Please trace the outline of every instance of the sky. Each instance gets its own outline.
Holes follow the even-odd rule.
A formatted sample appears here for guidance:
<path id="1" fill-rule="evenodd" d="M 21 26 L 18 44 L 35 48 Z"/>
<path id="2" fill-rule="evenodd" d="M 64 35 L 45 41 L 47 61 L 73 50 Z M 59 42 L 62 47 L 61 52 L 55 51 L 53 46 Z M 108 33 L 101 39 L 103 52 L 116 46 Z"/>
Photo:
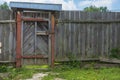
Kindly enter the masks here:
<path id="1" fill-rule="evenodd" d="M 0 3 L 6 2 L 10 3 L 8 2 L 13 1 L 26 2 L 30 2 L 45 3 L 51 3 L 58 4 L 62 4 L 62 9 L 65 10 L 82 10 L 86 7 L 93 5 L 98 6 L 96 7 L 105 6 L 110 10 L 113 11 L 120 11 L 120 0 L 0 0 Z"/>

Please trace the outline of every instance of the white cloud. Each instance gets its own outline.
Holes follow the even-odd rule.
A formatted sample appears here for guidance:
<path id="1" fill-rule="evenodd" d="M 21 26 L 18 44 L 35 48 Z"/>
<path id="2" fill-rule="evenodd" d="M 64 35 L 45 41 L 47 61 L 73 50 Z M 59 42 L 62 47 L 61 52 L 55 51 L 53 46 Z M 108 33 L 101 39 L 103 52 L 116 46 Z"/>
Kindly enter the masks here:
<path id="1" fill-rule="evenodd" d="M 7 2 L 13 1 L 26 2 L 31 2 L 44 3 L 49 3 L 62 4 L 62 9 L 65 10 L 78 10 L 76 6 L 76 5 L 73 0 L 70 0 L 66 2 L 63 0 L 3 0 Z"/>
<path id="2" fill-rule="evenodd" d="M 79 3 L 79 7 L 87 7 L 91 5 L 94 5 L 98 7 L 103 6 L 105 6 L 109 8 L 110 10 L 112 7 L 112 5 L 113 1 L 116 1 L 114 0 L 84 0 L 86 1 L 82 1 Z"/>

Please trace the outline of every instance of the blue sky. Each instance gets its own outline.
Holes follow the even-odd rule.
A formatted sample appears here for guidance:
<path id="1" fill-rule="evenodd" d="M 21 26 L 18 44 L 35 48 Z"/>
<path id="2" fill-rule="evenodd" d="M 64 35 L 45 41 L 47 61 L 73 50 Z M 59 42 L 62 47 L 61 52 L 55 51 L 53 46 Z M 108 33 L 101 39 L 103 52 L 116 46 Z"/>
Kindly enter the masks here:
<path id="1" fill-rule="evenodd" d="M 91 5 L 94 5 L 98 7 L 103 6 L 107 6 L 109 10 L 116 11 L 120 11 L 120 0 L 0 0 L 0 3 L 3 3 L 5 1 L 9 3 L 10 1 L 14 1 L 25 2 L 23 1 L 27 2 L 31 2 L 44 3 L 51 3 L 58 4 L 62 4 L 63 8 L 63 10 L 82 10 L 82 9 Z"/>

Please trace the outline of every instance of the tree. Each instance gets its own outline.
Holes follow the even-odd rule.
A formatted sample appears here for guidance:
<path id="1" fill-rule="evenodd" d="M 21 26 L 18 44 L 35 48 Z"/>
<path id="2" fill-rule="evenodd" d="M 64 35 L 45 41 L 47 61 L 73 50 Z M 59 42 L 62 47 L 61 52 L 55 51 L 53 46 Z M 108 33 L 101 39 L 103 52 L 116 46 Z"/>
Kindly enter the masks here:
<path id="1" fill-rule="evenodd" d="M 91 12 L 107 12 L 110 11 L 106 8 L 108 7 L 98 7 L 94 6 L 90 6 L 83 9 L 85 10 L 82 11 Z"/>
<path id="2" fill-rule="evenodd" d="M 8 10 L 9 8 L 8 4 L 6 3 L 8 2 L 4 2 L 4 3 L 0 5 L 0 9 L 4 9 Z"/>

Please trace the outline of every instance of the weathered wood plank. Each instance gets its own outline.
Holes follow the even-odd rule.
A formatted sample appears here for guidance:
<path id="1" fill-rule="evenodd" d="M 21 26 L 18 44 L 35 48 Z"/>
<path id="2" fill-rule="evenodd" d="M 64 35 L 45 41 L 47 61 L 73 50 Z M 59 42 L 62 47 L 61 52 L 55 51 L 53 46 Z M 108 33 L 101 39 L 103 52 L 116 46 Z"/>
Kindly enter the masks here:
<path id="1" fill-rule="evenodd" d="M 60 23 L 120 23 L 120 20 L 116 19 L 118 20 L 75 20 L 71 19 L 73 20 L 57 20 L 59 24 Z"/>
<path id="2" fill-rule="evenodd" d="M 34 30 L 35 26 L 35 23 L 33 22 L 24 22 L 23 25 L 23 55 L 34 55 L 35 51 L 34 53 L 35 49 L 34 47 L 35 45 L 35 38 L 34 40 L 35 34 L 35 28 Z"/>
<path id="3" fill-rule="evenodd" d="M 14 20 L 0 20 L 0 24 L 7 23 L 16 23 L 16 21 Z"/>
<path id="4" fill-rule="evenodd" d="M 116 64 L 120 64 L 120 60 L 116 59 L 112 59 L 104 58 L 100 58 L 100 61 L 103 62 L 112 63 Z"/>

